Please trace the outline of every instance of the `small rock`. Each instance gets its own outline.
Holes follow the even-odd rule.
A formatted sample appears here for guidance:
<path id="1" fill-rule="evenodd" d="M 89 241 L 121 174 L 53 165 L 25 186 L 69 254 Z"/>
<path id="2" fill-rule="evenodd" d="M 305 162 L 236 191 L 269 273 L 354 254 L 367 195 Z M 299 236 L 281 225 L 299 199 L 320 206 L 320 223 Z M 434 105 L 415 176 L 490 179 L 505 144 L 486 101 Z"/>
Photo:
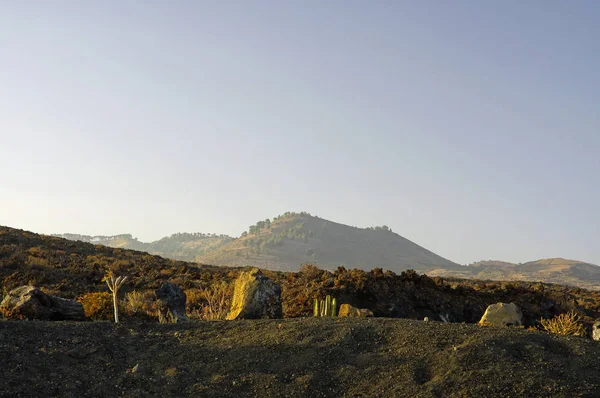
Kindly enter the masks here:
<path id="1" fill-rule="evenodd" d="M 341 304 L 338 313 L 338 317 L 359 317 L 360 315 L 360 311 L 358 308 L 354 307 L 349 304 Z"/>
<path id="2" fill-rule="evenodd" d="M 374 316 L 372 311 L 368 309 L 359 309 L 348 304 L 342 304 L 338 312 L 338 317 L 372 317 Z"/>
<path id="3" fill-rule="evenodd" d="M 165 370 L 165 376 L 170 377 L 175 377 L 177 374 L 177 370 L 174 366 L 173 368 L 169 368 Z"/>
<path id="4" fill-rule="evenodd" d="M 424 317 L 423 321 L 425 322 L 429 322 L 430 321 L 429 317 Z"/>
<path id="5" fill-rule="evenodd" d="M 478 324 L 484 324 L 496 326 L 511 326 L 522 325 L 523 321 L 523 316 L 521 311 L 516 304 L 512 303 L 507 304 L 505 303 L 499 303 L 488 306 L 484 314 Z"/>
<path id="6" fill-rule="evenodd" d="M 360 309 L 360 317 L 373 317 L 374 315 L 372 311 L 368 309 Z"/>
<path id="7" fill-rule="evenodd" d="M 143 372 L 143 368 L 138 363 L 131 369 L 131 373 L 141 373 Z"/>
<path id="8" fill-rule="evenodd" d="M 600 320 L 598 320 L 593 324 L 592 331 L 592 336 L 594 340 L 599 341 L 600 341 Z"/>

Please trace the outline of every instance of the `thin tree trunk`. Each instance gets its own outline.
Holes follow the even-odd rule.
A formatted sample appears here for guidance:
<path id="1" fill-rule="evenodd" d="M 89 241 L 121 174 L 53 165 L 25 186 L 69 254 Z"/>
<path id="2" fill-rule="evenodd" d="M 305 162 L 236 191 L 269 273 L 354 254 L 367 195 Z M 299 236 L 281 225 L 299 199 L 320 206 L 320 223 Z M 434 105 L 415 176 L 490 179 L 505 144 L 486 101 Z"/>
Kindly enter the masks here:
<path id="1" fill-rule="evenodd" d="M 113 292 L 113 297 L 114 313 L 115 323 L 117 323 L 119 322 L 118 313 L 118 304 L 117 295 L 117 291 L 115 290 L 114 294 Z"/>

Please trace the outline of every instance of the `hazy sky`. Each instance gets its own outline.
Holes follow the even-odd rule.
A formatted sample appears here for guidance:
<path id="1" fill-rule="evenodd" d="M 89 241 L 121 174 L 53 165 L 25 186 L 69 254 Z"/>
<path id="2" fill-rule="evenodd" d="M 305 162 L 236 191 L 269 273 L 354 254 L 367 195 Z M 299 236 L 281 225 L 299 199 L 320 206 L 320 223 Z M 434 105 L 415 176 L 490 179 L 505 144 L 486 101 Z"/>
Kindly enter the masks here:
<path id="1" fill-rule="evenodd" d="M 46 1 L 0 2 L 0 224 L 44 233 L 131 234 L 148 241 L 176 232 L 212 232 L 238 235 L 251 224 L 289 210 L 304 211 L 335 221 L 360 227 L 386 224 L 405 237 L 453 261 L 465 263 L 483 259 L 499 259 L 518 262 L 557 256 L 600 263 L 600 3 L 596 1 L 278 1 Z"/>

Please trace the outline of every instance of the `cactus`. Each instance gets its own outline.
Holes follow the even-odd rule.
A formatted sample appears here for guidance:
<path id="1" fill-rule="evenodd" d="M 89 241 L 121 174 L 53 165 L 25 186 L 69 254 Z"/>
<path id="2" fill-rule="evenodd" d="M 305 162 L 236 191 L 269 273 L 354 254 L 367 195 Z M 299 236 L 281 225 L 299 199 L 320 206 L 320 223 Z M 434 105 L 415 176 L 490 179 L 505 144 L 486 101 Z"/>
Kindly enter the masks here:
<path id="1" fill-rule="evenodd" d="M 328 294 L 324 300 L 314 299 L 313 315 L 316 317 L 320 316 L 323 317 L 333 317 L 337 316 L 337 300 L 329 295 Z"/>
<path id="2" fill-rule="evenodd" d="M 332 317 L 336 317 L 337 315 L 337 300 L 334 298 L 333 298 L 331 306 L 331 315 Z"/>

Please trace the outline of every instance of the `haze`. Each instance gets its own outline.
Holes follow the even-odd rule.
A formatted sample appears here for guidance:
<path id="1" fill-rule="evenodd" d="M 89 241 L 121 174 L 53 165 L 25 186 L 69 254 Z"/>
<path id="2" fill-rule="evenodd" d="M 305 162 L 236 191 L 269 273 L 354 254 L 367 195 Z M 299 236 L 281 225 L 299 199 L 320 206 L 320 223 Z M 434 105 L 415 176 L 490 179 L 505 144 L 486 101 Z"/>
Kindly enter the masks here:
<path id="1" fill-rule="evenodd" d="M 558 256 L 600 264 L 600 159 L 600 7 L 596 1 L 410 2 L 319 1 L 135 2 L 27 1 L 0 4 L 0 160 L 0 224 L 44 233 L 131 234 L 147 242 L 175 232 L 198 231 L 238 235 L 258 220 L 294 210 L 355 226 L 388 225 L 397 233 L 453 261 L 464 263 L 490 258 L 516 262 Z"/>

